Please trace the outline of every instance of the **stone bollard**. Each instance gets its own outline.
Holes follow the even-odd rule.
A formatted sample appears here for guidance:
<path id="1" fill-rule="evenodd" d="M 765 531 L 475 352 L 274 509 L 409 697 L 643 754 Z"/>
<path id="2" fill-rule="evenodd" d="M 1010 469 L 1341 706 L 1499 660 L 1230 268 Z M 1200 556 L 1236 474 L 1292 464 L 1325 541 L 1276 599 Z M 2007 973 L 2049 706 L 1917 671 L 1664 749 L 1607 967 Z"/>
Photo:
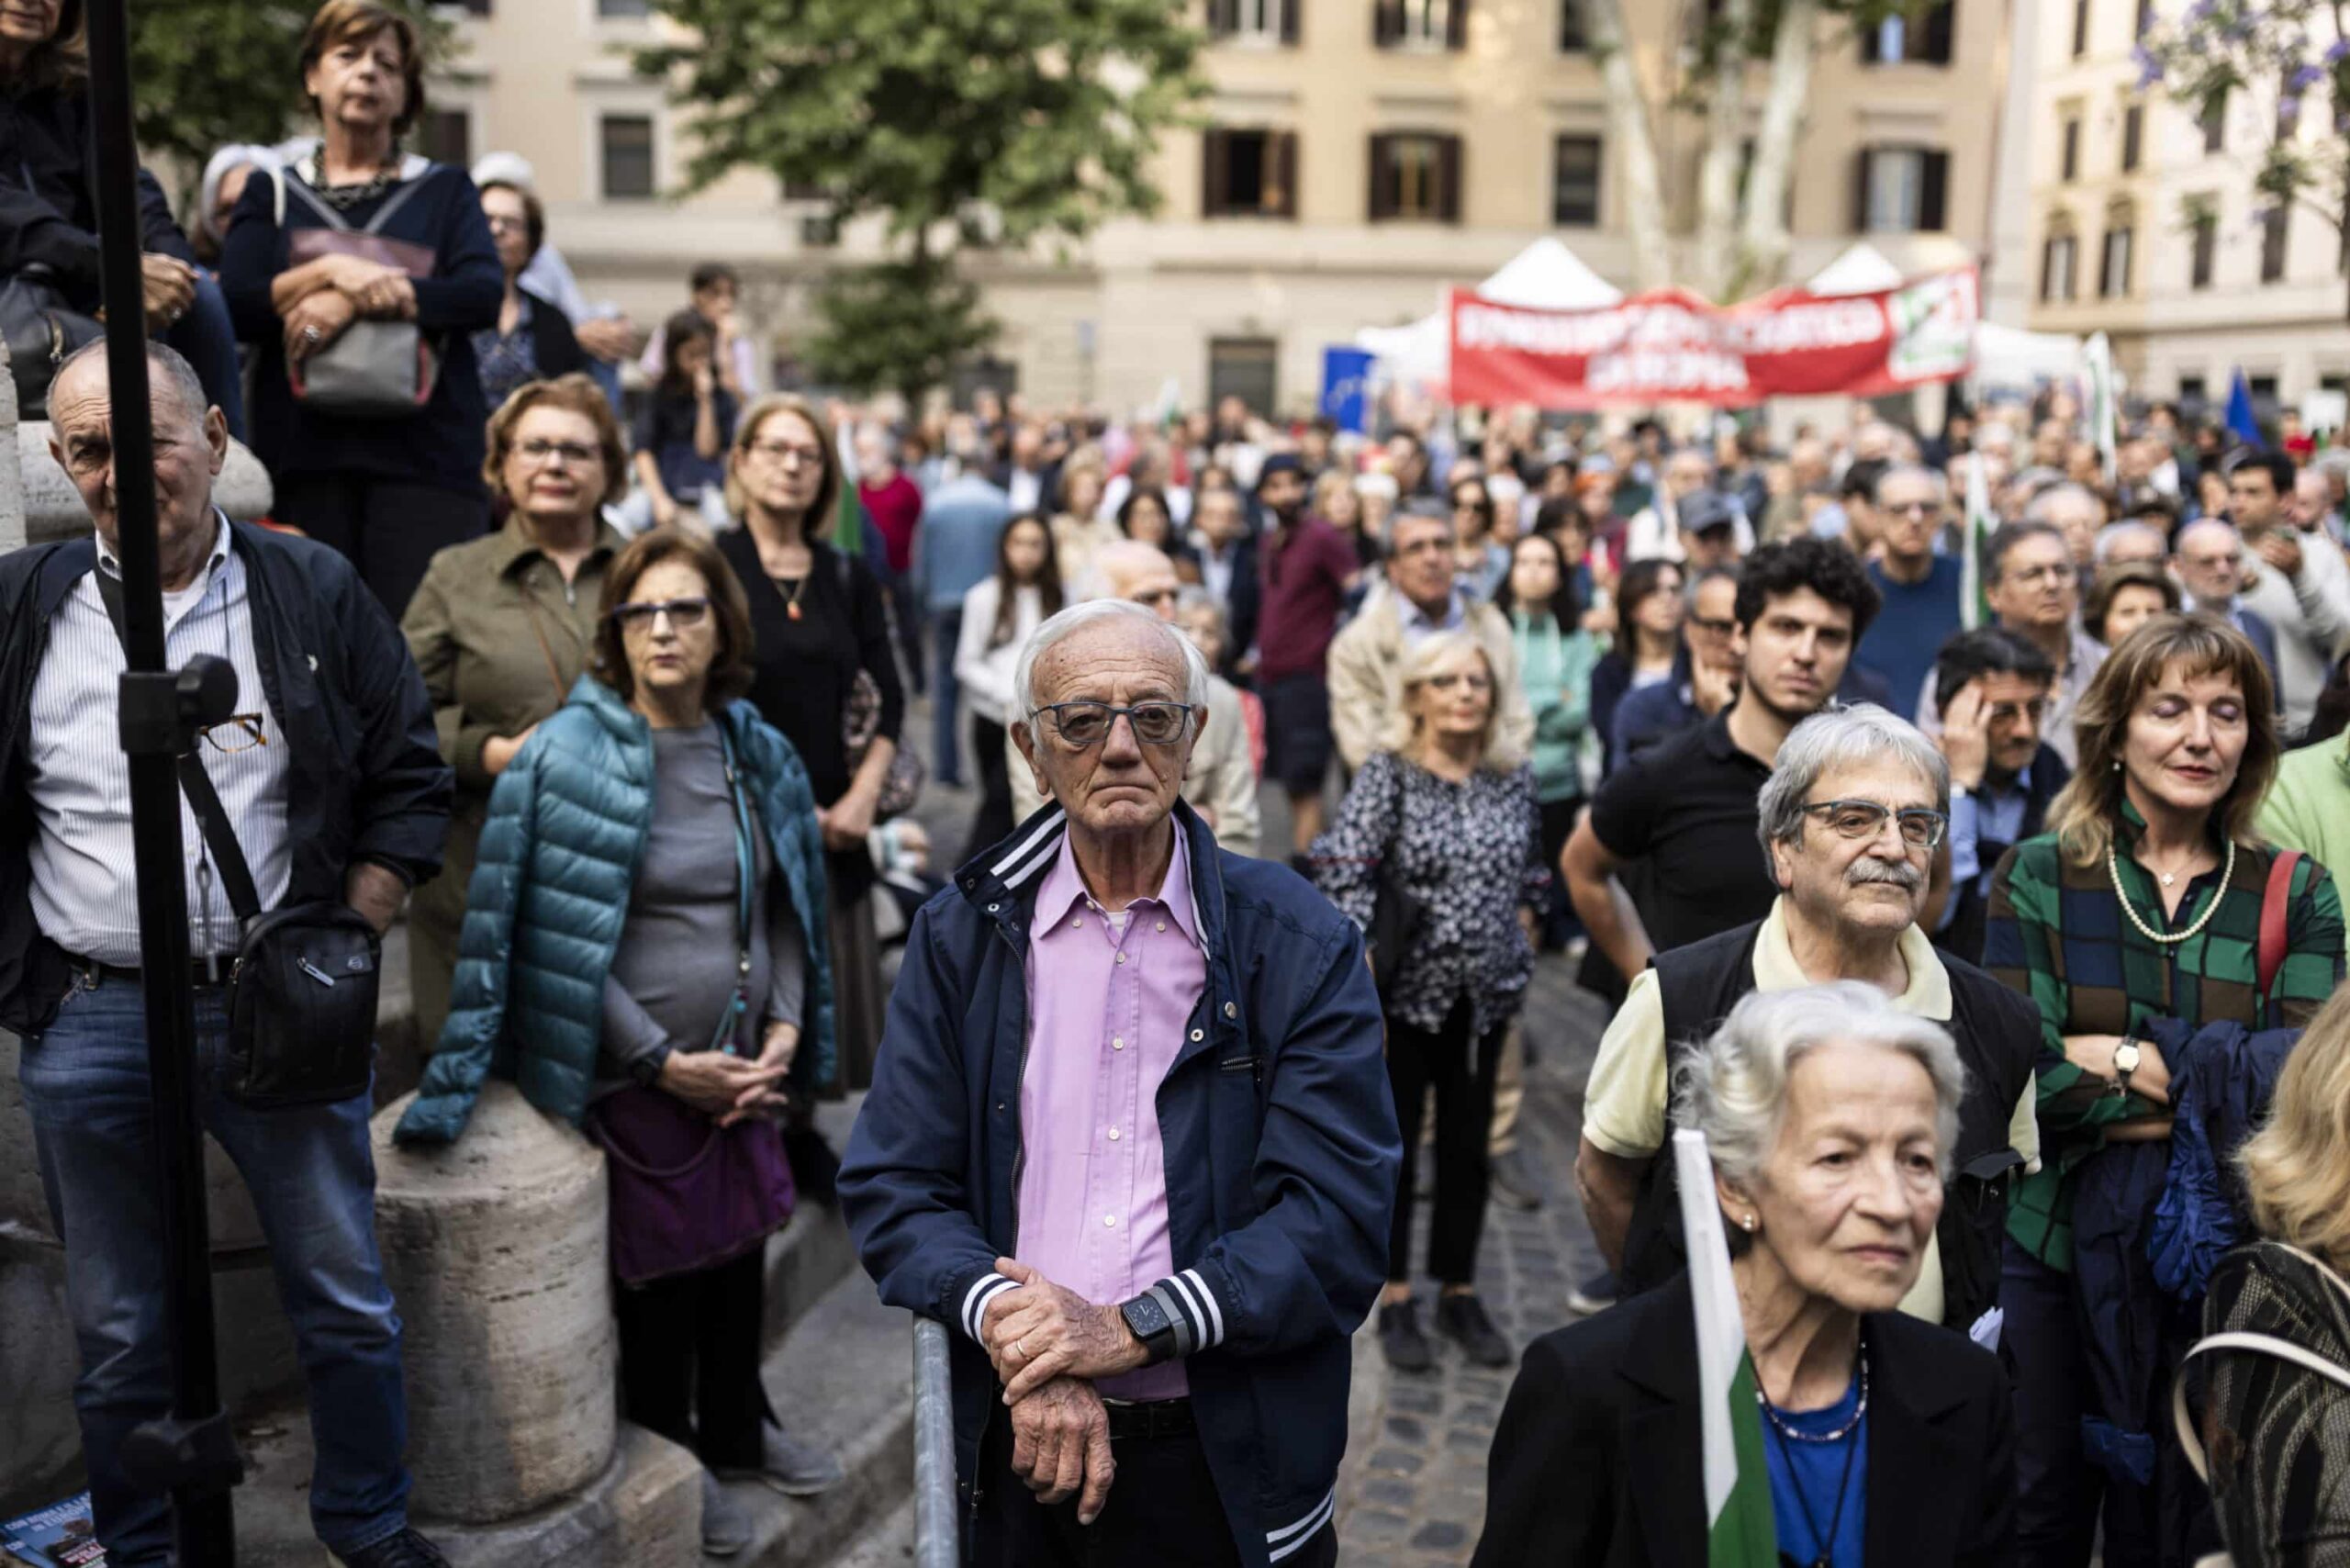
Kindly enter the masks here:
<path id="1" fill-rule="evenodd" d="M 532 1107 L 511 1083 L 493 1078 L 485 1086 L 464 1135 L 453 1147 L 414 1149 L 394 1146 L 390 1134 L 412 1096 L 390 1103 L 374 1118 L 377 1233 L 386 1271 L 402 1316 L 414 1507 L 419 1516 L 474 1525 L 509 1519 L 547 1506 L 593 1482 L 610 1465 L 616 1445 L 616 1348 L 610 1309 L 604 1158 L 588 1140 Z"/>

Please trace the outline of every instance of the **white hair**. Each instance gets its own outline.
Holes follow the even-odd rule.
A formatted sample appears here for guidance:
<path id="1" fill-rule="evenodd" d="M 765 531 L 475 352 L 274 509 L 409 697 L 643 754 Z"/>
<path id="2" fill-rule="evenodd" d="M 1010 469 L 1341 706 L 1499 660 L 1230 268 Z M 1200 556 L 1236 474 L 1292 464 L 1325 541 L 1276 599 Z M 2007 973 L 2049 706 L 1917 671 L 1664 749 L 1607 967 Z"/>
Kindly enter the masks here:
<path id="1" fill-rule="evenodd" d="M 1881 505 L 1887 484 L 1897 479 L 1909 479 L 1922 481 L 1930 487 L 1937 507 L 1947 503 L 1949 493 L 1948 480 L 1944 475 L 1921 465 L 1911 463 L 1895 463 L 1883 471 L 1876 479 L 1871 499 Z"/>
<path id="2" fill-rule="evenodd" d="M 1711 1036 L 1692 1047 L 1673 1075 L 1673 1125 L 1703 1132 L 1714 1167 L 1721 1176 L 1741 1186 L 1751 1182 L 1767 1164 L 1785 1124 L 1788 1084 L 1796 1064 L 1811 1049 L 1833 1042 L 1850 1042 L 1897 1051 L 1919 1062 L 1930 1079 L 1936 1101 L 1937 1163 L 1945 1181 L 1953 1166 L 1965 1071 L 1950 1034 L 1934 1021 L 1899 1010 L 1882 991 L 1866 983 L 1850 980 L 1745 996 Z"/>
<path id="3" fill-rule="evenodd" d="M 1828 708 L 1798 722 L 1781 744 L 1772 773 L 1758 793 L 1758 834 L 1769 867 L 1771 847 L 1779 843 L 1802 843 L 1807 797 L 1830 769 L 1859 761 L 1890 759 L 1908 767 L 1935 795 L 1935 809 L 1947 814 L 1950 801 L 1949 767 L 1938 746 L 1909 723 L 1876 704 L 1863 703 Z"/>
<path id="4" fill-rule="evenodd" d="M 2108 562 L 2115 547 L 2122 541 L 2135 534 L 2143 534 L 2153 538 L 2160 548 L 2156 559 L 2170 553 L 2161 530 L 2143 521 L 2132 518 L 2110 523 L 2099 531 L 2096 540 L 2095 558 L 2101 565 Z"/>
<path id="5" fill-rule="evenodd" d="M 1143 606 L 1124 599 L 1095 599 L 1067 607 L 1038 625 L 1020 652 L 1014 666 L 1013 688 L 1020 710 L 1015 718 L 1026 722 L 1032 741 L 1044 743 L 1044 728 L 1035 680 L 1036 665 L 1046 651 L 1078 631 L 1095 622 L 1124 619 L 1154 631 L 1177 654 L 1186 673 L 1184 701 L 1193 709 L 1192 724 L 1209 700 L 1210 674 L 1203 655 L 1181 629 Z"/>
<path id="6" fill-rule="evenodd" d="M 2095 510 L 2102 526 L 2105 509 L 2103 500 L 2087 487 L 2070 480 L 2051 484 L 2037 492 L 2025 509 L 2024 521 L 2056 526 L 2055 512 L 2060 503 L 2074 501 L 2081 502 Z"/>

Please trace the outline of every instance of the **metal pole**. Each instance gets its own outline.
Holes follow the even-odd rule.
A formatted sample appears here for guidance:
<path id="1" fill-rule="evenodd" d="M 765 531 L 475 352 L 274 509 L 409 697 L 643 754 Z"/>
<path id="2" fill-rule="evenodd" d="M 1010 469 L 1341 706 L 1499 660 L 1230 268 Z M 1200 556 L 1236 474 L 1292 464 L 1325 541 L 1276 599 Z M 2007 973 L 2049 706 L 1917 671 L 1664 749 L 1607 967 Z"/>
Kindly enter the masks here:
<path id="1" fill-rule="evenodd" d="M 217 1445 L 226 1435 L 218 1392 L 201 1134 L 196 1111 L 196 1052 L 178 786 L 169 748 L 134 744 L 126 725 L 157 1168 L 162 1195 L 169 1296 L 167 1312 L 172 1391 L 171 1418 L 141 1429 L 140 1470 L 170 1486 L 177 1561 L 185 1568 L 229 1568 L 235 1561 L 232 1502 L 217 1465 Z M 88 0 L 86 17 L 95 131 L 102 292 L 106 319 L 113 468 L 125 601 L 126 699 L 142 675 L 166 675 L 140 235 L 138 167 L 131 107 L 125 0 Z"/>
<path id="2" fill-rule="evenodd" d="M 957 1568 L 959 1553 L 949 1348 L 946 1327 L 934 1320 L 918 1316 L 913 1320 L 915 1568 Z"/>

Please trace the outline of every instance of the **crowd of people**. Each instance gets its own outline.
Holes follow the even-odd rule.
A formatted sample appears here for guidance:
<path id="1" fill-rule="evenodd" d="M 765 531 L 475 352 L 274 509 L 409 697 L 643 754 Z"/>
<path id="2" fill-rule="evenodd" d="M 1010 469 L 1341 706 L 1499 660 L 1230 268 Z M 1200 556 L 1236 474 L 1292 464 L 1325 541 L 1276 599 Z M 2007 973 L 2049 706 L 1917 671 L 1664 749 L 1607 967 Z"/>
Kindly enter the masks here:
<path id="1" fill-rule="evenodd" d="M 1874 416 L 1771 447 L 1760 428 L 1383 406 L 1376 437 L 1243 405 L 1126 421 L 981 390 L 966 408 L 818 401 L 768 389 L 722 265 L 650 336 L 581 297 L 519 159 L 453 170 L 400 150 L 424 103 L 418 34 L 374 0 L 328 0 L 302 47 L 318 136 L 215 157 L 186 240 L 155 188 L 143 209 L 165 619 L 172 657 L 227 657 L 245 697 L 196 749 L 240 853 L 193 837 L 189 888 L 206 1120 L 252 1185 L 309 1379 L 319 1537 L 359 1568 L 441 1562 L 407 1518 L 400 1324 L 372 1240 L 366 1080 L 291 1108 L 256 1093 L 229 1004 L 247 880 L 263 908 L 348 904 L 379 932 L 405 913 L 425 1070 L 397 1136 L 418 1149 L 454 1142 L 492 1075 L 607 1150 L 621 1410 L 701 1459 L 704 1550 L 739 1552 L 753 1535 L 735 1481 L 805 1496 L 844 1478 L 761 1391 L 762 1246 L 800 1201 L 837 1202 L 884 1298 L 952 1325 L 963 1528 L 985 1562 L 1332 1562 L 1353 1330 L 1368 1321 L 1392 1370 L 1520 1367 L 1495 1439 L 1482 1563 L 1696 1561 L 1704 1550 L 1678 1130 L 1706 1134 L 1757 1388 L 1780 1550 L 1796 1562 L 2174 1565 L 2222 1548 L 2262 1562 L 2345 1525 L 2345 1477 L 2322 1430 L 2277 1418 L 2277 1376 L 2335 1418 L 2342 1391 L 2205 1330 L 2263 1333 L 2341 1364 L 2349 1018 L 2337 867 L 2350 855 L 2348 453 L 2286 429 L 2265 446 L 2154 405 L 2100 444 L 2065 393 L 1953 413 L 1930 438 Z M 38 388 L 94 535 L 0 559 L 0 1024 L 15 1031 L 84 1363 L 76 1393 L 100 1538 L 125 1568 L 166 1561 L 167 1514 L 124 1462 L 126 1434 L 168 1398 L 128 780 L 102 712 L 122 667 L 108 365 L 95 344 L 59 355 Z M 1572 1179 L 1606 1267 L 1551 1305 L 1583 1320 L 1516 1345 L 1477 1289 L 1486 1213 L 1563 1196 L 1519 1143 L 1539 955 L 1608 1003 Z M 0 93 L 28 182 L 0 194 L 0 272 L 68 315 L 95 307 L 95 241 L 73 6 L 0 8 Z M 221 515 L 210 491 L 233 434 L 249 440 L 275 485 L 266 527 Z M 936 858 L 911 812 L 927 781 L 971 788 L 969 822 Z M 816 1100 L 867 1094 L 839 1157 L 812 1130 Z"/>

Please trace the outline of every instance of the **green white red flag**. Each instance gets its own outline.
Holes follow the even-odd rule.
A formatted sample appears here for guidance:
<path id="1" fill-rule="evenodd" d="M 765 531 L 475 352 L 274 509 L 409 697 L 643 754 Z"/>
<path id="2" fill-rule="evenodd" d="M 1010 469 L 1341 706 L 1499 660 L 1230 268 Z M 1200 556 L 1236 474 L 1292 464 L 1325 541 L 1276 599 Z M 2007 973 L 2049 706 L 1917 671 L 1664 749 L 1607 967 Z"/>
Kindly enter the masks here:
<path id="1" fill-rule="evenodd" d="M 1700 1390 L 1708 1568 L 1777 1568 L 1778 1547 L 1753 1368 L 1748 1352 L 1709 1154 L 1702 1132 L 1675 1130 L 1673 1140 L 1695 1314 Z"/>

